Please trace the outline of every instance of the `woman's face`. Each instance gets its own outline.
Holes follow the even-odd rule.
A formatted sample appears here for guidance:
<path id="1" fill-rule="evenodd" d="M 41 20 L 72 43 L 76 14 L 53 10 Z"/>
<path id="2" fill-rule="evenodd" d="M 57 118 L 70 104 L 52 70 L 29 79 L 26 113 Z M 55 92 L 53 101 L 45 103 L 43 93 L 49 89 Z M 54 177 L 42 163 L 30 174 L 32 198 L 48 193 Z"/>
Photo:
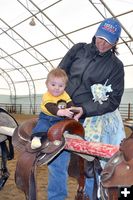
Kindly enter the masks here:
<path id="1" fill-rule="evenodd" d="M 103 53 L 107 51 L 113 47 L 113 45 L 112 45 L 106 41 L 106 40 L 102 38 L 96 37 L 96 41 L 95 42 L 96 46 L 99 51 L 99 52 Z"/>

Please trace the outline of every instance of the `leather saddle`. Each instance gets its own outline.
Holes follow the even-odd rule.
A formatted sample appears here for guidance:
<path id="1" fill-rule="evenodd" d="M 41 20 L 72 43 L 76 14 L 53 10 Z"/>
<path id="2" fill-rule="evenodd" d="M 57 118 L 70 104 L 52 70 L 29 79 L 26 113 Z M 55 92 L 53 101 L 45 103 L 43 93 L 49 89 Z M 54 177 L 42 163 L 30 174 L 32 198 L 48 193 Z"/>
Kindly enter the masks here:
<path id="1" fill-rule="evenodd" d="M 12 160 L 14 157 L 14 151 L 12 143 L 12 137 L 9 136 L 4 134 L 0 133 L 0 158 L 1 156 L 0 163 L 0 191 L 3 188 L 10 175 L 9 171 L 8 170 L 7 164 L 7 160 Z M 18 125 L 16 121 L 7 111 L 2 108 L 0 108 L 0 126 L 12 127 L 13 128 L 17 127 Z"/>
<path id="2" fill-rule="evenodd" d="M 106 188 L 119 187 L 124 187 L 124 186 L 128 187 L 132 185 L 133 185 L 133 153 L 132 155 L 133 149 L 133 137 L 131 134 L 131 136 L 123 140 L 120 145 L 119 151 L 113 155 L 106 165 L 101 174 L 101 182 L 102 186 Z"/>
<path id="3" fill-rule="evenodd" d="M 17 187 L 23 191 L 25 193 L 26 199 L 31 200 L 35 200 L 37 199 L 36 186 L 36 166 L 38 166 L 46 164 L 49 162 L 63 150 L 65 146 L 65 138 L 64 136 L 65 132 L 72 134 L 83 136 L 84 136 L 84 130 L 81 124 L 78 122 L 72 119 L 67 119 L 59 122 L 52 126 L 49 130 L 47 134 L 47 138 L 45 138 L 43 142 L 42 140 L 42 145 L 40 148 L 33 150 L 30 147 L 31 141 L 30 141 L 32 130 L 32 128 L 36 125 L 38 118 L 33 118 L 35 119 L 31 119 L 24 122 L 16 128 L 12 137 L 12 141 L 14 146 L 20 153 L 17 163 L 16 167 L 15 176 L 15 180 Z"/>

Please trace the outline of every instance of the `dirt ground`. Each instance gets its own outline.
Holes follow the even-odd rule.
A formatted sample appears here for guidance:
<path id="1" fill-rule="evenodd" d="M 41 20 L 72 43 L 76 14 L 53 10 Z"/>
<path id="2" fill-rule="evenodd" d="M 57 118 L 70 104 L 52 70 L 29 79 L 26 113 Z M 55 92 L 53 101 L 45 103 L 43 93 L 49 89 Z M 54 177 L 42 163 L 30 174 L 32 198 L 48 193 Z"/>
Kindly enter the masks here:
<path id="1" fill-rule="evenodd" d="M 18 154 L 15 150 L 15 157 L 13 160 L 9 161 L 8 162 L 8 167 L 10 174 L 10 176 L 6 183 L 4 187 L 0 192 L 0 200 L 25 200 L 25 197 L 22 191 L 21 191 L 16 187 L 14 179 L 14 175 L 17 159 Z M 47 166 L 45 165 L 38 167 L 36 172 L 37 180 L 37 190 L 38 200 L 47 200 L 47 185 L 48 177 Z M 68 200 L 73 200 L 76 193 L 77 186 L 77 182 L 76 179 L 69 177 L 68 184 L 69 195 L 67 199 Z M 15 115 L 15 114 L 13 115 L 19 124 L 26 120 L 32 118 L 37 116 L 29 115 Z M 129 135 L 130 131 L 130 130 L 126 129 L 126 131 Z"/>
<path id="2" fill-rule="evenodd" d="M 17 151 L 15 151 L 15 157 L 13 160 L 9 161 L 8 162 L 8 169 L 10 174 L 9 178 L 6 183 L 4 187 L 0 192 L 0 200 L 25 200 L 25 196 L 23 192 L 16 187 L 14 179 L 15 167 L 16 167 L 17 157 L 19 155 Z M 38 200 L 47 200 L 47 189 L 48 175 L 47 166 L 45 165 L 41 166 L 39 166 L 36 171 L 37 181 L 37 192 Z M 69 177 L 68 183 L 69 195 L 67 199 L 68 200 L 73 200 L 76 192 L 77 187 L 77 183 L 76 179 Z M 29 115 L 17 115 L 13 114 L 14 118 L 16 119 L 19 124 L 26 120 L 32 118 L 37 116 Z"/>

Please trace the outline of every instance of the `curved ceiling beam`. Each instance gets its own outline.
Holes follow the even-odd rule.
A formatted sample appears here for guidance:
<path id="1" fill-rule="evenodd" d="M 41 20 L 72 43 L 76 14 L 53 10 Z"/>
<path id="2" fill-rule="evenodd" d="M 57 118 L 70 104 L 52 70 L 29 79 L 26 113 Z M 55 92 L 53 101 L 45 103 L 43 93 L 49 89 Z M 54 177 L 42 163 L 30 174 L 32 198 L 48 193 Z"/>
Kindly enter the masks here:
<path id="1" fill-rule="evenodd" d="M 13 32 L 23 41 L 27 44 L 29 44 L 27 45 L 31 47 L 29 48 L 31 48 L 36 52 L 43 58 L 46 60 L 47 60 L 48 63 L 53 67 L 53 66 L 46 57 L 42 54 L 36 49 L 35 48 L 35 47 L 30 44 L 27 40 L 24 39 L 26 38 L 24 38 L 19 34 L 11 27 L 2 19 L 0 17 L 0 19 L 8 28 L 8 30 L 12 30 L 12 32 Z M 41 64 L 48 70 L 46 71 L 49 71 L 47 67 L 43 65 L 43 63 L 38 60 L 37 57 L 33 56 L 29 51 L 17 42 L 17 40 L 16 40 L 7 33 L 8 32 L 3 30 L 3 33 L 5 33 L 13 40 L 20 46 L 24 49 L 22 50 L 24 50 L 33 57 Z"/>
<path id="2" fill-rule="evenodd" d="M 55 24 L 43 11 L 46 9 L 41 10 L 32 0 L 29 0 L 38 10 L 41 14 L 42 12 L 42 16 L 43 14 L 53 25 L 56 29 L 62 33 L 62 35 L 66 37 L 66 39 L 69 39 L 67 40 L 73 44 L 75 43 L 60 29 L 57 25 L 58 24 Z M 57 38 L 58 40 L 58 37 Z M 60 40 L 60 42 L 61 42 L 61 41 Z"/>
<path id="3" fill-rule="evenodd" d="M 21 65 L 21 67 L 25 72 L 26 75 L 24 75 L 24 72 L 20 71 L 22 70 L 16 67 L 15 66 L 15 65 L 10 62 L 5 58 L 1 57 L 0 59 L 3 59 L 14 68 L 18 71 L 20 72 L 20 73 L 24 78 L 28 86 L 29 93 L 29 97 L 30 103 L 33 113 L 35 112 L 36 96 L 36 94 L 35 85 L 32 77 L 28 70 L 20 63 L 10 55 L 6 52 L 4 51 L 6 50 L 1 49 L 2 52 L 6 54 L 10 59 L 11 57 L 11 60 L 16 62 L 20 67 Z M 32 103 L 32 94 L 34 97 L 34 103 Z M 32 83 L 32 87 L 30 86 L 29 81 Z M 29 79 L 27 79 L 27 75 L 26 77 L 27 74 Z M 32 92 L 33 90 L 33 94 Z"/>
<path id="4" fill-rule="evenodd" d="M 23 6 L 26 10 L 30 12 L 30 14 L 32 14 L 44 27 L 57 39 L 68 49 L 71 47 L 66 46 L 66 44 L 59 38 L 61 37 L 59 37 L 52 32 L 45 24 L 41 22 L 42 21 L 38 19 L 36 15 L 40 13 L 47 18 L 54 27 L 61 33 L 62 33 L 63 36 L 67 38 L 66 39 L 73 45 L 74 43 L 60 28 L 43 12 L 43 11 L 49 8 L 41 9 L 33 2 L 34 1 L 29 0 L 34 7 L 37 7 L 35 8 L 39 11 L 35 14 L 33 14 L 21 1 L 17 0 L 22 6 L 23 4 Z M 54 5 L 54 4 L 50 6 L 50 7 Z M 58 2 L 60 2 L 59 0 Z"/>
<path id="5" fill-rule="evenodd" d="M 15 85 L 11 77 L 8 73 L 8 71 L 7 73 L 4 69 L 0 68 L 0 69 L 2 72 L 1 74 L 0 72 L 0 76 L 2 76 L 4 80 L 5 80 L 8 85 L 10 93 L 11 102 L 12 104 L 16 104 L 16 90 Z M 9 78 L 10 82 L 8 80 Z M 6 74 L 6 78 L 5 76 Z"/>

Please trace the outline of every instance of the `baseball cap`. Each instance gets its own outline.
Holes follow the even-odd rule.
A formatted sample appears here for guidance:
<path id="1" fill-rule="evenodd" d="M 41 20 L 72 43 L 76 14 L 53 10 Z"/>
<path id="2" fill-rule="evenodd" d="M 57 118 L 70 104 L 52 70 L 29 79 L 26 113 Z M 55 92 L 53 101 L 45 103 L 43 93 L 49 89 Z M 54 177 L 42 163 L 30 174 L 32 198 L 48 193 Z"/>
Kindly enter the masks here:
<path id="1" fill-rule="evenodd" d="M 97 37 L 103 38 L 104 39 L 112 45 L 115 44 L 118 40 L 120 36 L 121 32 L 121 25 L 119 21 L 115 19 L 109 18 L 108 18 L 104 20 L 99 26 L 95 35 Z"/>

